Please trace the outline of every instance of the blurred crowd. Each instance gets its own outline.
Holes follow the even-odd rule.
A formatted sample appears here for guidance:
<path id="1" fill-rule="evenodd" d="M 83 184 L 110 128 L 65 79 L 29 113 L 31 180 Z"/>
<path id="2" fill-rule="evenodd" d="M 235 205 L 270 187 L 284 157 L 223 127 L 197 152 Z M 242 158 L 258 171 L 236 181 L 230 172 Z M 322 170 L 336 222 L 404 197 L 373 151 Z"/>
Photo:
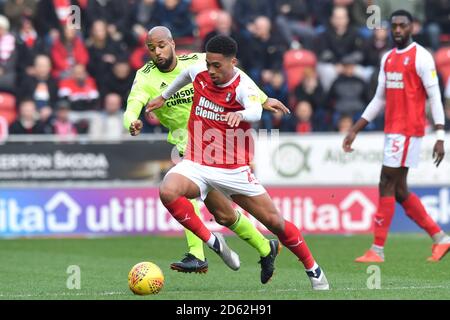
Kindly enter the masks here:
<path id="1" fill-rule="evenodd" d="M 258 128 L 277 129 L 283 132 L 296 132 L 300 134 L 319 131 L 346 132 L 374 95 L 381 56 L 392 47 L 388 19 L 391 12 L 401 8 L 409 11 L 415 16 L 413 39 L 435 54 L 446 113 L 448 131 L 450 124 L 450 0 L 143 0 L 0 0 L 0 134 L 53 134 L 64 136 L 87 134 L 100 139 L 116 139 L 127 133 L 122 124 L 122 117 L 135 73 L 149 59 L 145 45 L 145 37 L 148 30 L 157 25 L 164 25 L 172 31 L 179 54 L 202 51 L 208 39 L 217 34 L 231 35 L 239 44 L 239 66 L 271 97 L 277 98 L 291 108 L 291 114 L 283 116 L 264 111 Z M 156 120 L 145 121 L 144 132 L 166 132 Z M 366 130 L 383 130 L 383 115 L 380 115 Z M 371 5 L 378 5 L 381 20 L 376 20 L 367 9 Z"/>

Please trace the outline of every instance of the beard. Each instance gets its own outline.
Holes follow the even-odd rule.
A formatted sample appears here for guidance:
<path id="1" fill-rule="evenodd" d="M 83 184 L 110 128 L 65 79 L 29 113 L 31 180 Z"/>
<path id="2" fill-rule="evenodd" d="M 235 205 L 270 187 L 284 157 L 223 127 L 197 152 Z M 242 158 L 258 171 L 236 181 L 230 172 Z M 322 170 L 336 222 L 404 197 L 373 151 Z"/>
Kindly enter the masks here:
<path id="1" fill-rule="evenodd" d="M 169 57 L 163 62 L 162 63 L 154 62 L 156 66 L 160 71 L 164 71 L 168 69 L 171 65 L 173 61 L 174 57 L 175 56 L 171 53 Z"/>

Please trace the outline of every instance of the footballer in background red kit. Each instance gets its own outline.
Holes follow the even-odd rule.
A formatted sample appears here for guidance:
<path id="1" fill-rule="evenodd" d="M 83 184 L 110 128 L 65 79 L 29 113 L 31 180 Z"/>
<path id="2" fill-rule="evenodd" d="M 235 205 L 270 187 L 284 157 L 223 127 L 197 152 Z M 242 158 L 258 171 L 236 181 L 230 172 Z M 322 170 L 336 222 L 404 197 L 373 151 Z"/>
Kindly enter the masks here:
<path id="1" fill-rule="evenodd" d="M 354 261 L 369 263 L 384 261 L 384 246 L 395 210 L 396 201 L 402 206 L 406 213 L 416 224 L 427 232 L 433 240 L 432 255 L 427 260 L 437 262 L 450 250 L 450 238 L 428 214 L 418 196 L 408 190 L 407 179 L 408 170 L 417 166 L 419 162 L 420 150 L 420 144 L 425 133 L 426 119 L 426 101 L 429 100 L 437 138 L 433 151 L 434 162 L 438 167 L 444 156 L 444 115 L 439 86 L 435 65 L 432 55 L 424 48 L 411 39 L 413 16 L 405 10 L 399 10 L 391 13 L 391 34 L 396 47 L 385 54 L 382 59 L 378 79 L 378 85 L 376 93 L 359 120 L 350 130 L 343 142 L 343 148 L 345 152 L 352 152 L 351 146 L 358 132 L 362 130 L 384 107 L 385 111 L 385 138 L 383 162 L 379 186 L 379 199 L 378 210 L 374 217 L 374 241 L 372 247 L 362 256 Z"/>

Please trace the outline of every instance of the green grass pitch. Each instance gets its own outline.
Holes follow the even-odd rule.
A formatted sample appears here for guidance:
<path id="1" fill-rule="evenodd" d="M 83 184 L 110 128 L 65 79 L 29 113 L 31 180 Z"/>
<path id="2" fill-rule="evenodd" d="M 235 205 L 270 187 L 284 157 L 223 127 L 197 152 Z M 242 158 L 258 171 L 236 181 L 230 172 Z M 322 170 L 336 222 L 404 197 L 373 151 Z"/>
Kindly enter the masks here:
<path id="1" fill-rule="evenodd" d="M 371 243 L 372 236 L 323 236 L 310 235 L 305 237 L 315 257 L 326 273 L 332 289 L 327 292 L 313 292 L 307 277 L 297 259 L 284 247 L 276 261 L 276 272 L 269 284 L 261 285 L 259 278 L 258 252 L 236 237 L 227 237 L 228 243 L 241 255 L 241 269 L 236 272 L 227 268 L 216 254 L 205 246 L 205 250 L 209 263 L 208 274 L 184 274 L 169 270 L 169 264 L 182 256 L 186 247 L 184 238 L 158 237 L 133 237 L 86 239 L 34 239 L 0 240 L 0 299 L 122 299 L 177 300 L 216 299 L 220 300 L 243 299 L 257 300 L 278 299 L 288 300 L 305 299 L 450 299 L 450 254 L 437 264 L 425 261 L 431 253 L 431 241 L 425 234 L 390 234 L 385 251 L 387 261 L 380 265 L 381 289 L 367 289 L 367 279 L 372 275 L 367 271 L 368 265 L 354 263 L 353 259 L 363 253 Z M 159 294 L 147 296 L 134 296 L 127 287 L 127 276 L 131 266 L 142 261 L 151 261 L 160 266 L 165 276 L 165 286 Z M 78 265 L 81 271 L 81 290 L 68 290 L 66 284 L 69 275 L 66 269 L 71 265 Z"/>

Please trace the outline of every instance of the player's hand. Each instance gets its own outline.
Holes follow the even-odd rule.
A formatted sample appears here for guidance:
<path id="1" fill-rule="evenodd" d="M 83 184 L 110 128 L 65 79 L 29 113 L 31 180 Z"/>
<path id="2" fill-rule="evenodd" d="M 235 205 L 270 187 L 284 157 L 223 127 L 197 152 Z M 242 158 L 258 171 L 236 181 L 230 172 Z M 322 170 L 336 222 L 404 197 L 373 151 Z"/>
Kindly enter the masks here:
<path id="1" fill-rule="evenodd" d="M 165 100 L 161 95 L 149 101 L 146 107 L 145 113 L 149 113 L 153 111 L 154 110 L 161 108 L 164 104 L 166 100 Z"/>
<path id="2" fill-rule="evenodd" d="M 434 146 L 433 150 L 433 154 L 434 164 L 438 167 L 443 159 L 445 154 L 444 147 L 444 141 L 441 140 L 437 140 Z"/>
<path id="3" fill-rule="evenodd" d="M 351 147 L 353 142 L 356 137 L 356 133 L 354 131 L 350 131 L 346 136 L 343 141 L 342 147 L 343 147 L 344 152 L 352 152 L 354 149 Z"/>
<path id="4" fill-rule="evenodd" d="M 235 127 L 239 126 L 240 123 L 243 118 L 242 114 L 240 113 L 235 112 L 231 112 L 226 114 L 224 119 L 230 127 Z"/>
<path id="5" fill-rule="evenodd" d="M 130 126 L 129 131 L 132 136 L 136 136 L 140 134 L 141 130 L 142 130 L 143 124 L 141 120 L 136 120 L 132 122 Z"/>
<path id="6" fill-rule="evenodd" d="M 264 107 L 262 108 L 271 112 L 276 113 L 279 111 L 280 111 L 284 114 L 289 114 L 290 112 L 290 110 L 280 101 L 274 98 L 270 98 L 270 96 L 264 103 L 262 106 Z"/>

